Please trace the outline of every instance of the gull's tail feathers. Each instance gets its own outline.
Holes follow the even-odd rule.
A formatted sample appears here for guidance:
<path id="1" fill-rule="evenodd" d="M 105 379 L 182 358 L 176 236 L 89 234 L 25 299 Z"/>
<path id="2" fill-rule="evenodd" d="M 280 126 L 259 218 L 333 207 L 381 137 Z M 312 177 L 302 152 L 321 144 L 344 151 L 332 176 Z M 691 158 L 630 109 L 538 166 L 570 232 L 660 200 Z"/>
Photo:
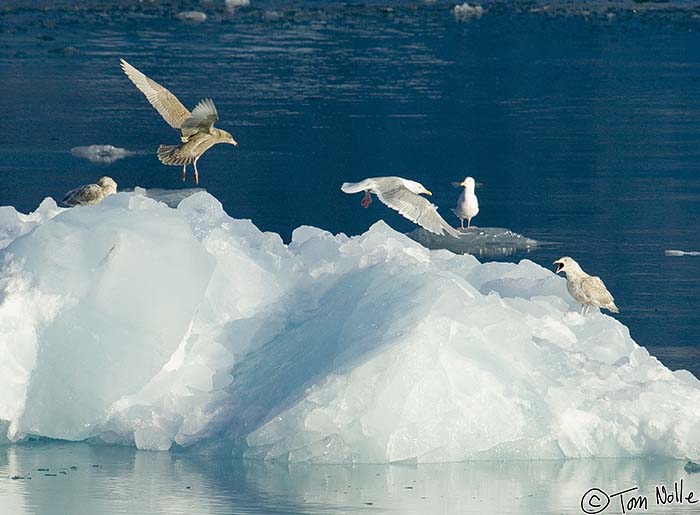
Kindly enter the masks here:
<path id="1" fill-rule="evenodd" d="M 182 145 L 160 145 L 157 152 L 157 156 L 162 163 L 168 165 L 185 165 L 193 162 L 191 155 L 183 151 Z"/>
<path id="2" fill-rule="evenodd" d="M 343 183 L 341 187 L 341 191 L 345 193 L 350 194 L 362 192 L 370 189 L 371 187 L 370 181 L 367 179 L 356 183 Z"/>

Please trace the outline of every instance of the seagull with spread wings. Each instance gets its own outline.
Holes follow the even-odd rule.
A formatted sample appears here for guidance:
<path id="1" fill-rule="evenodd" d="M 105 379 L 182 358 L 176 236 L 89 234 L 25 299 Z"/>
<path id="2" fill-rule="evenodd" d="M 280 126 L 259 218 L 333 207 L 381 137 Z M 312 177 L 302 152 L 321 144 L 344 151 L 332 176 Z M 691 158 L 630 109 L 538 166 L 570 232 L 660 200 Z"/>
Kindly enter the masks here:
<path id="1" fill-rule="evenodd" d="M 123 59 L 119 63 L 127 76 L 146 97 L 151 104 L 169 125 L 178 131 L 182 141 L 180 145 L 160 145 L 157 152 L 159 160 L 166 165 L 182 166 L 182 181 L 186 176 L 186 166 L 193 163 L 195 184 L 198 184 L 198 176 L 197 161 L 209 148 L 218 143 L 227 143 L 236 146 L 237 143 L 227 131 L 215 128 L 214 124 L 218 119 L 218 114 L 212 99 L 202 99 L 190 113 L 179 100 L 168 90 L 142 73 Z"/>
<path id="2" fill-rule="evenodd" d="M 368 178 L 356 183 L 344 183 L 341 187 L 342 191 L 349 194 L 364 192 L 364 196 L 361 203 L 365 209 L 372 203 L 371 194 L 376 194 L 380 201 L 406 218 L 419 225 L 428 231 L 440 235 L 446 233 L 459 239 L 460 234 L 438 214 L 437 207 L 420 195 L 424 194 L 431 195 L 433 194 L 418 182 L 398 177 L 377 177 Z"/>

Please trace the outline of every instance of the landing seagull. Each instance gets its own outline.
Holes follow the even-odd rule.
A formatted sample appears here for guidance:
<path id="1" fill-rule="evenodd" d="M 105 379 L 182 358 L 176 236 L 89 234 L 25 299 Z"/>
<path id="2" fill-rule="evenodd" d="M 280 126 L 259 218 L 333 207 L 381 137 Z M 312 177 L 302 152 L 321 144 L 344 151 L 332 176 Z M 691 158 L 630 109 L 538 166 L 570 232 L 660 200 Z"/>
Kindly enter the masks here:
<path id="1" fill-rule="evenodd" d="M 446 233 L 459 239 L 459 232 L 450 226 L 437 212 L 437 207 L 419 194 L 433 195 L 423 185 L 417 182 L 399 177 L 377 177 L 368 178 L 356 183 L 344 183 L 341 187 L 342 191 L 349 194 L 364 192 L 364 196 L 361 202 L 362 207 L 367 208 L 372 202 L 371 194 L 374 193 L 382 203 L 399 212 L 401 215 L 431 232 L 440 235 Z"/>
<path id="2" fill-rule="evenodd" d="M 168 124 L 179 132 L 182 143 L 178 145 L 160 145 L 157 154 L 161 162 L 167 165 L 182 165 L 182 180 L 185 181 L 187 164 L 193 164 L 195 184 L 198 184 L 198 176 L 197 161 L 209 148 L 218 143 L 238 144 L 229 132 L 212 127 L 219 117 L 212 99 L 202 99 L 190 113 L 183 105 L 171 92 L 142 73 L 123 59 L 119 63 L 127 76 L 146 97 L 151 104 L 160 114 Z"/>
<path id="3" fill-rule="evenodd" d="M 475 217 L 479 211 L 479 207 L 478 200 L 475 194 L 475 180 L 471 177 L 466 177 L 460 184 L 454 183 L 452 184 L 463 187 L 464 189 L 457 202 L 457 207 L 451 211 L 460 219 L 461 225 L 461 229 L 465 229 L 463 222 L 466 218 L 468 222 L 467 228 L 471 228 L 471 219 Z"/>
<path id="4" fill-rule="evenodd" d="M 103 176 L 98 180 L 96 184 L 89 184 L 81 186 L 70 191 L 65 195 L 61 203 L 66 206 L 72 207 L 79 205 L 91 205 L 96 204 L 103 200 L 104 198 L 117 192 L 117 183 L 111 178 L 107 176 Z"/>
<path id="5" fill-rule="evenodd" d="M 618 314 L 619 310 L 615 304 L 613 297 L 607 289 L 602 280 L 596 276 L 591 276 L 582 270 L 578 263 L 572 257 L 563 257 L 553 263 L 557 265 L 556 273 L 565 272 L 567 279 L 567 288 L 572 297 L 579 302 L 582 306 L 581 314 L 586 315 L 590 307 L 603 308 Z"/>

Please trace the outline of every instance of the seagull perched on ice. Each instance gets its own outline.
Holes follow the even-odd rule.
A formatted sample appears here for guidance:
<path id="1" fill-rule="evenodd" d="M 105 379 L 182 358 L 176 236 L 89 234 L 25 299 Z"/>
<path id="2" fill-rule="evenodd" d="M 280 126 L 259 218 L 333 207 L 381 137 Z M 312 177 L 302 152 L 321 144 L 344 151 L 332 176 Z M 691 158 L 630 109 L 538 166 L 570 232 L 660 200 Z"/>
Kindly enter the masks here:
<path id="1" fill-rule="evenodd" d="M 96 204 L 103 200 L 104 198 L 117 192 L 117 183 L 111 178 L 107 176 L 103 176 L 98 180 L 96 184 L 89 184 L 81 186 L 70 191 L 65 195 L 62 201 L 63 205 L 71 207 L 79 205 L 91 205 Z"/>
<path id="2" fill-rule="evenodd" d="M 460 219 L 461 225 L 461 229 L 465 229 L 462 220 L 467 219 L 468 223 L 467 228 L 471 228 L 471 219 L 477 215 L 479 211 L 478 199 L 475 194 L 475 180 L 471 177 L 467 177 L 458 185 L 464 188 L 457 202 L 457 207 L 451 211 Z M 452 183 L 456 185 L 458 183 Z"/>
<path id="3" fill-rule="evenodd" d="M 168 124 L 179 132 L 182 143 L 178 145 L 160 145 L 157 152 L 159 160 L 166 165 L 182 165 L 182 180 L 185 181 L 187 164 L 193 164 L 195 184 L 198 184 L 198 176 L 197 161 L 209 148 L 218 143 L 238 144 L 229 132 L 212 127 L 219 117 L 212 99 L 205 99 L 200 101 L 190 113 L 171 92 L 142 73 L 123 59 L 119 63 L 127 76 L 146 97 L 151 104 L 160 114 Z"/>
<path id="4" fill-rule="evenodd" d="M 367 208 L 372 203 L 371 194 L 373 193 L 387 206 L 397 211 L 406 218 L 435 234 L 441 235 L 445 233 L 458 238 L 460 234 L 446 222 L 437 212 L 437 207 L 419 194 L 433 195 L 423 185 L 417 182 L 399 177 L 376 177 L 368 178 L 356 183 L 343 183 L 340 190 L 349 194 L 364 192 L 364 196 L 361 202 L 362 207 Z"/>
<path id="5" fill-rule="evenodd" d="M 607 309 L 614 313 L 620 312 L 615 304 L 612 296 L 600 278 L 596 276 L 591 276 L 582 270 L 578 263 L 572 257 L 563 257 L 553 263 L 557 265 L 556 273 L 565 272 L 567 279 L 567 289 L 573 298 L 582 304 L 582 309 L 581 314 L 585 315 L 590 307 L 595 307 Z"/>

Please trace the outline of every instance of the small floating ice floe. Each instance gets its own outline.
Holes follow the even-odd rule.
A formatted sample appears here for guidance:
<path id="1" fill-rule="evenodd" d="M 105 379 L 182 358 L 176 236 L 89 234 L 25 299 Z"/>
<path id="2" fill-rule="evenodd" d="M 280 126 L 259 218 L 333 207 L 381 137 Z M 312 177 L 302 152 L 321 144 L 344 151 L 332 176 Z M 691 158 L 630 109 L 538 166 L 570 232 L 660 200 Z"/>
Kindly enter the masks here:
<path id="1" fill-rule="evenodd" d="M 686 251 L 678 250 L 669 249 L 665 250 L 665 255 L 668 256 L 678 257 L 679 256 L 700 256 L 700 251 Z"/>
<path id="2" fill-rule="evenodd" d="M 73 156 L 86 159 L 93 163 L 100 164 L 111 164 L 120 159 L 133 155 L 134 153 L 123 148 L 115 147 L 112 145 L 96 145 L 82 146 L 71 148 L 71 153 Z"/>
<path id="3" fill-rule="evenodd" d="M 176 18 L 181 21 L 196 22 L 198 23 L 206 21 L 207 17 L 205 13 L 198 11 L 184 11 L 176 14 Z"/>
<path id="4" fill-rule="evenodd" d="M 538 241 L 516 233 L 506 228 L 490 227 L 483 227 L 477 228 L 473 227 L 465 230 L 458 230 L 459 238 L 446 235 L 441 236 L 418 228 L 406 235 L 431 250 L 446 249 L 458 254 L 465 253 L 482 256 L 510 255 L 519 251 L 528 251 L 538 247 Z"/>
<path id="5" fill-rule="evenodd" d="M 246 7 L 250 6 L 250 0 L 225 0 L 225 7 L 229 12 L 233 12 L 239 8 Z"/>
<path id="6" fill-rule="evenodd" d="M 480 19 L 483 15 L 485 11 L 480 5 L 476 5 L 472 6 L 466 2 L 460 5 L 455 5 L 452 10 L 452 12 L 456 20 L 461 21 L 466 21 L 472 18 Z"/>

